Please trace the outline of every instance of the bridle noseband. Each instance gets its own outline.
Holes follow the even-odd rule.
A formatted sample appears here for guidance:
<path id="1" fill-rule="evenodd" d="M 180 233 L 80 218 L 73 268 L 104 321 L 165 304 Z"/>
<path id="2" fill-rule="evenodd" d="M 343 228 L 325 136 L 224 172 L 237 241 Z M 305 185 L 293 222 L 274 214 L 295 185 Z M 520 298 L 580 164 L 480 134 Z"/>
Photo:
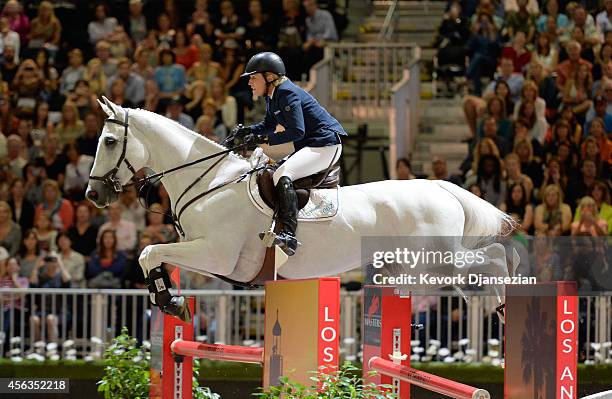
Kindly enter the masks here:
<path id="1" fill-rule="evenodd" d="M 125 117 L 125 121 L 121 121 L 117 119 L 113 119 L 109 118 L 105 120 L 105 123 L 114 123 L 124 127 L 123 145 L 121 154 L 114 168 L 109 171 L 103 176 L 89 176 L 89 180 L 97 180 L 102 182 L 106 186 L 112 189 L 117 195 L 123 191 L 123 187 L 117 175 L 122 162 L 125 162 L 129 170 L 135 175 L 136 171 L 135 169 L 126 157 L 128 134 L 128 129 L 129 125 L 128 121 L 129 115 L 129 109 L 126 109 Z"/>

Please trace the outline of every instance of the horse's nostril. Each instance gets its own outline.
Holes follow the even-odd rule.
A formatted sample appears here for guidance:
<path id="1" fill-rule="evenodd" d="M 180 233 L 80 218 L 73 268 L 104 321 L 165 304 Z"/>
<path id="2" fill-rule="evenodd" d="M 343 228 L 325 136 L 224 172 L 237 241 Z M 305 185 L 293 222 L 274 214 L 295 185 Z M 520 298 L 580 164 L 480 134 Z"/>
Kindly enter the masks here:
<path id="1" fill-rule="evenodd" d="M 89 190 L 86 195 L 89 200 L 94 201 L 98 199 L 98 195 L 97 191 L 93 190 Z"/>

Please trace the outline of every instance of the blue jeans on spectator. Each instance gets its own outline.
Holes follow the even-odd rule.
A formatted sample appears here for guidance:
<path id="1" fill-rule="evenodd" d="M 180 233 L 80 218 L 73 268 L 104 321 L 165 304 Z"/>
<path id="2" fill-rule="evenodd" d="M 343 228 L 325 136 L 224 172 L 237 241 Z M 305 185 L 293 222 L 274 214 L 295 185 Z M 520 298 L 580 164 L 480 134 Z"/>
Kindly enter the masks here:
<path id="1" fill-rule="evenodd" d="M 471 58 L 466 74 L 467 78 L 473 81 L 475 93 L 477 96 L 481 96 L 482 92 L 482 88 L 481 79 L 483 76 L 487 76 L 491 75 L 495 68 L 495 60 L 488 56 L 484 54 L 480 53 L 475 53 Z"/>

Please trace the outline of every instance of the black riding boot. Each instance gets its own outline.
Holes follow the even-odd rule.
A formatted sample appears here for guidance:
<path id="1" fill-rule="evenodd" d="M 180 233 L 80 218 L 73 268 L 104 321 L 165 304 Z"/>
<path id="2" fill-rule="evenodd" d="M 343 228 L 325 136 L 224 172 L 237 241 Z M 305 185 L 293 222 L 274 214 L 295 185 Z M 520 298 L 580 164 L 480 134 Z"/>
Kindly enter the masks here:
<path id="1" fill-rule="evenodd" d="M 160 266 L 150 271 L 148 276 L 145 279 L 149 292 L 154 295 L 154 301 L 152 297 L 151 300 L 153 303 L 158 305 L 163 312 L 176 317 L 187 323 L 191 323 L 191 313 L 186 299 L 182 296 L 174 296 L 168 291 L 172 287 L 172 283 L 166 270 Z"/>
<path id="2" fill-rule="evenodd" d="M 275 243 L 289 256 L 295 255 L 298 243 L 296 236 L 298 207 L 297 200 L 297 195 L 290 178 L 283 176 L 279 180 L 276 186 L 276 190 L 278 202 L 278 214 L 279 218 L 282 223 L 282 231 L 278 233 Z"/>

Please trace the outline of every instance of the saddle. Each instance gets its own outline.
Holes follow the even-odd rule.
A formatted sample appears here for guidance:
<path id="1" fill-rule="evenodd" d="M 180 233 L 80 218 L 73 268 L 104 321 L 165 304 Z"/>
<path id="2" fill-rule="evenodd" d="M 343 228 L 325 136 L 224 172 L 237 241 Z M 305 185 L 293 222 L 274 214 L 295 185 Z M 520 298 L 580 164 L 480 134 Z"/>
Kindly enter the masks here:
<path id="1" fill-rule="evenodd" d="M 308 203 L 310 195 L 310 190 L 315 189 L 328 189 L 338 187 L 340 178 L 340 167 L 338 161 L 329 168 L 323 171 L 297 180 L 293 182 L 294 187 L 298 198 L 298 210 L 301 209 Z M 264 202 L 272 209 L 276 209 L 276 192 L 273 180 L 273 174 L 282 163 L 276 163 L 268 166 L 258 172 L 256 179 L 260 195 Z"/>

